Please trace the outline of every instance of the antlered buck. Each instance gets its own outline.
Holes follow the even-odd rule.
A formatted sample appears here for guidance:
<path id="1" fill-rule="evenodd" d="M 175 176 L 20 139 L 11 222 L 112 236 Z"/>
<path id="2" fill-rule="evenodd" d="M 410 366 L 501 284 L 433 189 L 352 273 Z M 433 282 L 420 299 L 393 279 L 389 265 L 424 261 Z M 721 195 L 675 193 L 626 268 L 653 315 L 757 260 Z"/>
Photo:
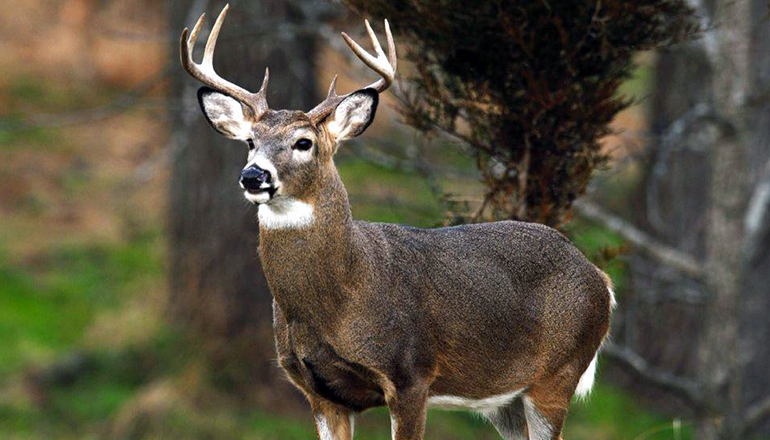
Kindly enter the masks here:
<path id="1" fill-rule="evenodd" d="M 291 380 L 309 399 L 320 440 L 347 440 L 353 437 L 354 414 L 375 406 L 388 405 L 394 440 L 422 439 L 428 405 L 470 409 L 486 416 L 505 439 L 558 439 L 573 394 L 586 395 L 592 386 L 598 349 L 607 334 L 613 300 L 609 278 L 592 264 L 560 233 L 543 225 L 510 221 L 433 229 L 426 229 L 353 220 L 347 194 L 332 158 L 342 142 L 361 134 L 374 120 L 379 97 L 394 81 L 397 59 L 388 21 L 384 22 L 389 52 L 383 51 L 369 23 L 365 23 L 377 56 L 371 55 L 343 33 L 344 39 L 359 58 L 382 77 L 369 86 L 345 95 L 337 95 L 333 79 L 327 98 L 309 112 L 269 109 L 266 99 L 269 75 L 267 69 L 260 90 L 254 94 L 216 75 L 213 66 L 214 49 L 228 6 L 213 25 L 200 65 L 192 60 L 192 51 L 204 19 L 202 15 L 190 34 L 184 29 L 181 41 L 181 60 L 186 71 L 206 85 L 197 94 L 205 117 L 219 133 L 249 145 L 248 161 L 239 178 L 246 199 L 258 205 L 261 262 L 273 297 L 274 329 L 279 362 Z"/>

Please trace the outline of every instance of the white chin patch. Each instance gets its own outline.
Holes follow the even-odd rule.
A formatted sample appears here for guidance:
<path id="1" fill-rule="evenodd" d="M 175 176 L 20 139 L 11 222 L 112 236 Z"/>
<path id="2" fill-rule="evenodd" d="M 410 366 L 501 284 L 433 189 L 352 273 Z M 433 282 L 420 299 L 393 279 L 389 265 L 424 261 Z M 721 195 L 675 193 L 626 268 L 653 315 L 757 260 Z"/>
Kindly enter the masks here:
<path id="1" fill-rule="evenodd" d="M 268 203 L 259 205 L 258 215 L 260 227 L 266 229 L 295 229 L 310 226 L 314 220 L 314 213 L 312 205 L 298 200 L 286 197 L 277 197 Z"/>
<path id="2" fill-rule="evenodd" d="M 254 194 L 244 190 L 244 195 L 247 200 L 253 203 L 262 204 L 266 203 L 270 200 L 270 196 L 268 192 L 264 191 Z"/>

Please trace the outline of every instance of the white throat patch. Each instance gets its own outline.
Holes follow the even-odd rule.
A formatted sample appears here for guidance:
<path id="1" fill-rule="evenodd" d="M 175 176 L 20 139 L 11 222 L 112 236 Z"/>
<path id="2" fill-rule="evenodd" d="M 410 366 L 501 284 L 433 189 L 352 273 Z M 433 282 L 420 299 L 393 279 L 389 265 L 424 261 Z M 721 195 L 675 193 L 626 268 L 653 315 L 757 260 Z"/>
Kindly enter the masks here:
<path id="1" fill-rule="evenodd" d="M 294 229 L 306 227 L 312 224 L 314 220 L 314 213 L 312 205 L 292 198 L 279 197 L 269 203 L 260 205 L 258 209 L 258 217 L 261 228 L 270 229 Z"/>

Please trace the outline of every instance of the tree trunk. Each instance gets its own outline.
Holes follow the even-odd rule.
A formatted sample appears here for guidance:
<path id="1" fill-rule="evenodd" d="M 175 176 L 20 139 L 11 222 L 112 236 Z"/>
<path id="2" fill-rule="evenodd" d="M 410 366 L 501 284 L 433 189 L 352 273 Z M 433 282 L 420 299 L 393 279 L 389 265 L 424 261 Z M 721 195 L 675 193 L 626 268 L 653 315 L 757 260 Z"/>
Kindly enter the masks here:
<path id="1" fill-rule="evenodd" d="M 770 266 L 770 252 L 766 252 L 770 216 L 755 216 L 762 223 L 751 233 L 745 230 L 748 200 L 770 157 L 770 100 L 770 24 L 767 20 L 767 2 L 763 0 L 703 1 L 700 10 L 715 27 L 703 40 L 660 55 L 652 107 L 653 157 L 637 200 L 643 206 L 636 219 L 649 233 L 705 262 L 705 279 L 691 279 L 641 255 L 633 255 L 631 269 L 633 292 L 624 305 L 626 319 L 621 337 L 661 369 L 701 379 L 717 412 L 698 414 L 697 439 L 725 439 L 744 438 L 741 428 L 746 406 L 770 394 L 770 382 L 766 374 L 770 359 L 766 342 L 770 336 L 770 324 L 765 317 L 770 306 L 767 271 Z M 698 335 L 700 344 L 693 344 L 691 337 L 677 338 L 671 335 Z M 747 257 L 747 245 L 757 250 Z"/>
<path id="2" fill-rule="evenodd" d="M 739 327 L 740 323 L 739 308 L 743 267 L 744 216 L 748 192 L 748 171 L 746 165 L 746 128 L 744 118 L 746 96 L 749 91 L 750 75 L 749 48 L 751 24 L 751 5 L 749 1 L 719 0 L 716 5 L 714 17 L 718 24 L 714 46 L 711 51 L 714 67 L 714 108 L 719 139 L 711 155 L 711 185 L 706 215 L 708 227 L 706 233 L 706 259 L 708 303 L 705 316 L 705 329 L 699 349 L 699 379 L 709 387 L 721 410 L 718 418 L 706 417 L 698 424 L 697 437 L 704 440 L 737 439 L 741 435 L 742 385 Z"/>
<path id="3" fill-rule="evenodd" d="M 258 232 L 256 209 L 245 202 L 238 184 L 239 172 L 245 164 L 247 148 L 216 133 L 202 117 L 195 94 L 199 85 L 180 68 L 173 75 L 172 102 L 178 103 L 173 110 L 174 136 L 170 183 L 170 296 L 169 307 L 171 316 L 185 331 L 196 335 L 204 348 L 217 381 L 263 404 L 272 404 L 284 400 L 289 387 L 276 366 L 272 330 L 272 298 L 265 281 L 257 254 Z M 280 26 L 303 25 L 303 13 L 293 8 L 296 3 L 285 0 L 261 0 L 233 3 L 218 41 L 215 58 L 215 68 L 220 75 L 252 91 L 258 90 L 266 64 L 272 68 L 268 98 L 271 108 L 309 109 L 317 98 L 314 76 L 315 40 L 312 35 L 278 28 Z M 222 5 L 218 2 L 174 0 L 169 13 L 173 38 L 177 41 L 183 28 L 192 26 L 205 7 L 207 20 L 199 37 L 197 56 Z M 178 42 L 172 48 L 172 61 L 178 63 Z"/>

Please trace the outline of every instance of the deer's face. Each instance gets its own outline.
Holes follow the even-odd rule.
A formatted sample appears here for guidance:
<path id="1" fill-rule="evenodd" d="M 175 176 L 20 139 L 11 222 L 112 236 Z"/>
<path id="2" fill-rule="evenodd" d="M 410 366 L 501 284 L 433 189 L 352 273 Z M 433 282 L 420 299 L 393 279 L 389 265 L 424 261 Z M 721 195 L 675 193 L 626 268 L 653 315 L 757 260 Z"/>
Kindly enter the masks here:
<path id="1" fill-rule="evenodd" d="M 249 149 L 247 162 L 240 174 L 238 181 L 247 200 L 256 204 L 270 204 L 282 200 L 306 201 L 318 186 L 321 168 L 329 164 L 340 142 L 361 134 L 370 124 L 374 118 L 378 101 L 378 93 L 371 89 L 365 89 L 352 93 L 341 100 L 329 114 L 320 121 L 314 122 L 311 116 L 301 111 L 281 110 L 268 110 L 257 119 L 248 117 L 241 104 L 229 96 L 204 87 L 199 90 L 199 101 L 206 118 L 216 130 L 227 137 L 245 142 Z"/>
<path id="2" fill-rule="evenodd" d="M 343 37 L 352 50 L 365 64 L 382 77 L 364 89 L 342 96 L 336 94 L 336 75 L 332 82 L 326 99 L 308 112 L 269 109 L 266 96 L 269 77 L 267 68 L 260 91 L 253 93 L 220 77 L 214 70 L 213 57 L 217 39 L 229 6 L 225 6 L 214 24 L 204 50 L 203 59 L 199 64 L 193 61 L 193 49 L 206 14 L 201 16 L 188 37 L 188 28 L 183 31 L 180 43 L 180 54 L 183 67 L 195 78 L 207 85 L 198 91 L 199 103 L 208 121 L 222 135 L 245 142 L 249 147 L 248 161 L 238 179 L 247 199 L 253 203 L 269 206 L 266 211 L 274 210 L 279 206 L 307 206 L 306 199 L 318 186 L 321 169 L 330 163 L 338 145 L 343 141 L 361 134 L 373 120 L 378 102 L 378 94 L 387 89 L 394 81 L 397 61 L 395 46 L 387 20 L 384 22 L 389 52 L 384 51 L 369 23 L 364 22 L 377 56 L 371 55 L 344 33 Z"/>

